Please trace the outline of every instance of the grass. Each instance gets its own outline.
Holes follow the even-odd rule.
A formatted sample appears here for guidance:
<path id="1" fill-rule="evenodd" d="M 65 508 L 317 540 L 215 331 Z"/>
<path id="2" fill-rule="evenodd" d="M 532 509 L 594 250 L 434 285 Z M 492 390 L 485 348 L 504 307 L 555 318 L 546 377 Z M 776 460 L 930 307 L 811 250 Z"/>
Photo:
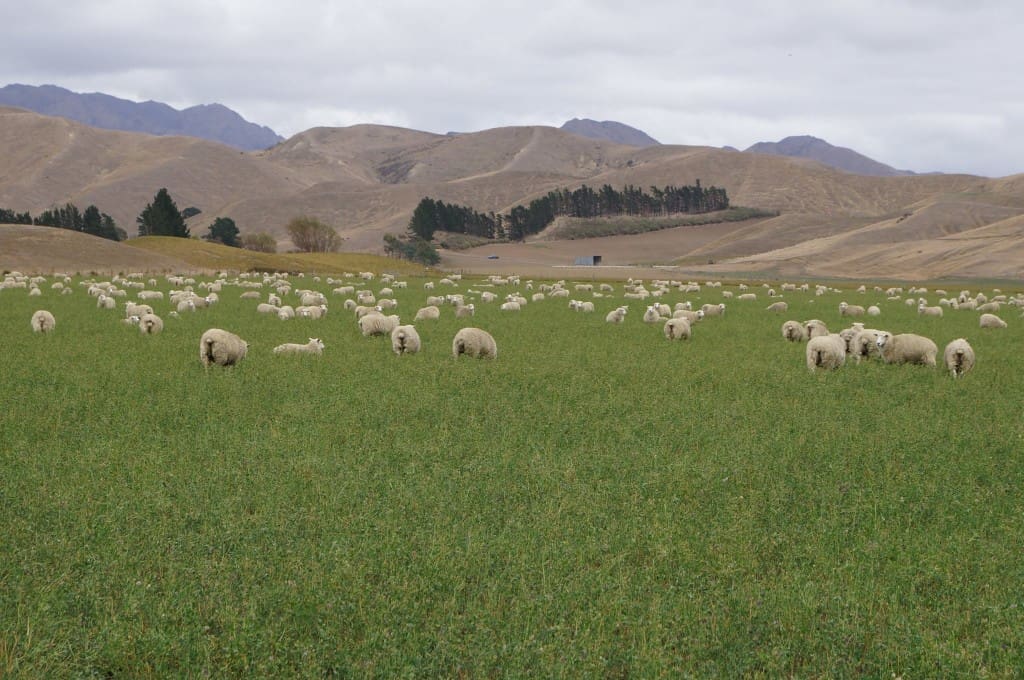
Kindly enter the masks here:
<path id="1" fill-rule="evenodd" d="M 258 315 L 227 286 L 217 306 L 167 321 L 164 335 L 143 338 L 76 288 L 71 297 L 0 290 L 5 406 L 0 413 L 0 675 L 15 677 L 368 676 L 1018 677 L 1024 665 L 1024 521 L 1024 422 L 1020 418 L 1022 324 L 1009 312 L 1010 329 L 983 333 L 969 311 L 929 320 L 878 295 L 790 293 L 786 317 L 765 313 L 766 302 L 728 302 L 727 316 L 698 323 L 689 342 L 670 343 L 639 319 L 644 306 L 634 301 L 624 326 L 605 325 L 602 315 L 621 299 L 597 299 L 599 313 L 583 316 L 550 299 L 511 315 L 479 302 L 475 319 L 417 323 L 424 352 L 398 359 L 383 339 L 363 338 L 336 297 L 325 320 L 284 322 Z M 809 375 L 801 346 L 783 342 L 778 328 L 785 318 L 820 318 L 839 329 L 838 301 L 844 299 L 883 307 L 878 327 L 927 334 L 940 345 L 966 335 L 980 358 L 974 372 L 958 382 L 931 368 L 869 364 Z M 235 369 L 204 371 L 198 362 L 197 338 L 209 326 L 231 329 L 251 342 L 249 356 Z M 451 359 L 450 339 L 463 324 L 488 328 L 500 345 L 497 362 Z M 321 358 L 271 356 L 273 345 L 313 336 L 326 342 Z M 58 329 L 47 337 L 31 334 L 27 319 L 41 306 L 54 312 Z M 426 300 L 420 279 L 397 294 L 406 319 Z M 699 295 L 670 294 L 667 301 L 719 302 L 721 293 L 707 289 Z"/>

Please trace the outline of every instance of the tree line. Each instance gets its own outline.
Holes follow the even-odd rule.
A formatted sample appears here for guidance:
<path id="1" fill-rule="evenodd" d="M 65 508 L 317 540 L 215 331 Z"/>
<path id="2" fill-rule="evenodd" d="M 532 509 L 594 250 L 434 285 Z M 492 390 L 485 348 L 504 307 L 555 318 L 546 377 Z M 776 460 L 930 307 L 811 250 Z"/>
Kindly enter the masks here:
<path id="1" fill-rule="evenodd" d="M 89 205 L 84 212 L 70 202 L 62 206 L 45 210 L 35 218 L 28 212 L 20 213 L 7 209 L 0 208 L 0 223 L 34 225 L 67 229 L 115 241 L 121 241 L 127 239 L 127 233 L 119 227 L 110 215 L 103 213 L 94 205 Z"/>
<path id="2" fill-rule="evenodd" d="M 414 238 L 430 241 L 435 231 L 462 233 L 492 239 L 521 240 L 546 228 L 559 216 L 582 218 L 621 216 L 652 217 L 683 213 L 702 213 L 727 209 L 729 201 L 725 188 L 702 187 L 699 178 L 694 185 L 651 187 L 649 194 L 638 187 L 627 185 L 619 192 L 607 184 L 596 190 L 586 185 L 574 190 L 564 189 L 552 191 L 526 205 L 516 205 L 507 214 L 481 213 L 470 208 L 425 197 L 415 208 L 407 229 Z"/>

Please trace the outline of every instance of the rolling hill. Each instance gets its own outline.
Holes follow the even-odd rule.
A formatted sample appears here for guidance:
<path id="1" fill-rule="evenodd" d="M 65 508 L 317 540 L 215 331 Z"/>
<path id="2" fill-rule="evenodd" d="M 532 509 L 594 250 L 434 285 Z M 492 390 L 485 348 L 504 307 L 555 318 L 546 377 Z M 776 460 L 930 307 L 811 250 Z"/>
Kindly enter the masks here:
<path id="1" fill-rule="evenodd" d="M 415 205 L 425 196 L 500 213 L 556 188 L 631 184 L 641 187 L 694 182 L 727 188 L 732 204 L 779 211 L 778 217 L 750 221 L 692 239 L 669 233 L 572 242 L 566 245 L 508 244 L 446 257 L 454 267 L 488 266 L 483 252 L 502 252 L 501 267 L 569 265 L 571 251 L 603 254 L 606 264 L 672 264 L 715 272 L 769 272 L 793 276 L 883 276 L 895 278 L 968 275 L 1008 278 L 1024 275 L 1017 244 L 1024 236 L 1024 175 L 995 179 L 964 175 L 869 176 L 851 174 L 800 159 L 703 147 L 660 145 L 641 148 L 581 137 L 552 127 L 510 127 L 449 136 L 375 125 L 309 129 L 266 151 L 242 153 L 205 140 L 108 131 L 16 109 L 0 109 L 0 207 L 35 213 L 68 200 L 82 207 L 94 203 L 133 235 L 136 217 L 160 187 L 167 187 L 179 207 L 195 206 L 203 212 L 189 221 L 193 235 L 203 234 L 215 216 L 232 217 L 243 232 L 269 231 L 286 247 L 284 224 L 299 213 L 313 215 L 337 227 L 350 251 L 380 252 L 382 234 L 403 232 Z"/>

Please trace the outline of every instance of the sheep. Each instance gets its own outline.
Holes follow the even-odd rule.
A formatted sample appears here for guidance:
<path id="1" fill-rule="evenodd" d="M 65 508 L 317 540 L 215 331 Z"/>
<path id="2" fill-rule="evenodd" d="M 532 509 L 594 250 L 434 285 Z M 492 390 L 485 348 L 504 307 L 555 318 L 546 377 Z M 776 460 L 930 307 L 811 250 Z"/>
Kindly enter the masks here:
<path id="1" fill-rule="evenodd" d="M 943 317 L 943 310 L 941 306 L 928 306 L 923 302 L 919 302 L 917 310 L 919 315 L 922 315 L 936 317 Z"/>
<path id="2" fill-rule="evenodd" d="M 648 306 L 641 320 L 645 323 L 657 323 L 662 320 L 658 310 L 655 306 Z"/>
<path id="3" fill-rule="evenodd" d="M 319 338 L 309 338 L 308 342 L 304 344 L 296 343 L 285 343 L 274 347 L 272 351 L 274 355 L 283 354 L 308 354 L 321 355 L 325 345 Z"/>
<path id="4" fill-rule="evenodd" d="M 757 299 L 757 295 L 753 293 L 743 293 L 736 297 L 735 299 L 743 301 L 752 301 Z"/>
<path id="5" fill-rule="evenodd" d="M 421 341 L 417 331 L 413 325 L 398 325 L 391 332 L 392 350 L 398 355 L 416 353 L 420 351 L 421 345 Z"/>
<path id="6" fill-rule="evenodd" d="M 139 329 L 141 334 L 155 335 L 162 332 L 164 325 L 162 319 L 155 314 L 149 313 L 142 316 L 139 321 Z"/>
<path id="7" fill-rule="evenodd" d="M 937 347 L 933 341 L 926 337 L 910 333 L 893 335 L 887 332 L 881 332 L 878 337 L 876 344 L 885 363 L 910 363 L 927 365 L 934 367 L 936 363 Z"/>
<path id="8" fill-rule="evenodd" d="M 500 305 L 500 311 L 520 311 L 521 307 L 520 303 L 515 301 L 508 301 Z"/>
<path id="9" fill-rule="evenodd" d="M 975 363 L 975 354 L 973 349 L 966 339 L 962 338 L 958 338 L 950 342 L 946 347 L 944 351 L 944 362 L 953 377 L 957 378 L 961 377 L 972 369 Z"/>
<path id="10" fill-rule="evenodd" d="M 134 316 L 138 316 L 140 317 L 146 314 L 153 314 L 154 312 L 153 308 L 147 304 L 136 304 L 130 301 L 126 301 L 125 306 L 125 313 L 126 317 Z"/>
<path id="11" fill-rule="evenodd" d="M 400 322 L 398 315 L 394 315 L 384 316 L 378 312 L 365 315 L 359 319 L 358 324 L 362 335 L 366 337 L 378 335 L 389 335 Z"/>
<path id="12" fill-rule="evenodd" d="M 97 307 L 104 309 L 116 309 L 116 300 L 113 298 L 101 293 L 97 298 Z"/>
<path id="13" fill-rule="evenodd" d="M 980 328 L 1006 328 L 1008 324 L 995 314 L 986 313 L 981 315 L 979 319 Z"/>
<path id="14" fill-rule="evenodd" d="M 690 339 L 691 335 L 691 327 L 688 321 L 682 318 L 670 318 L 665 323 L 663 330 L 665 337 L 670 340 L 677 340 L 681 339 L 686 340 Z"/>
<path id="15" fill-rule="evenodd" d="M 272 304 L 266 303 L 259 303 L 256 309 L 257 313 L 266 314 L 273 314 L 275 315 L 279 312 L 280 308 Z"/>
<path id="16" fill-rule="evenodd" d="M 613 310 L 606 315 L 606 322 L 619 324 L 623 323 L 625 316 L 628 311 L 627 307 L 618 307 L 617 309 Z"/>
<path id="17" fill-rule="evenodd" d="M 783 337 L 787 340 L 793 342 L 804 342 L 807 338 L 807 331 L 803 324 L 797 321 L 789 320 L 784 323 L 781 329 Z"/>
<path id="18" fill-rule="evenodd" d="M 186 299 L 188 300 L 183 300 L 177 304 L 176 310 L 178 313 L 187 312 L 193 312 L 196 310 L 196 306 L 195 302 L 191 299 Z"/>
<path id="19" fill-rule="evenodd" d="M 203 365 L 207 368 L 213 364 L 224 366 L 232 366 L 241 361 L 247 355 L 248 343 L 233 333 L 217 328 L 211 328 L 204 332 L 200 339 L 199 348 L 200 359 Z"/>
<path id="20" fill-rule="evenodd" d="M 882 313 L 879 307 L 875 305 L 870 305 L 866 311 L 867 315 L 872 316 L 878 316 Z"/>
<path id="21" fill-rule="evenodd" d="M 481 329 L 473 327 L 466 327 L 457 332 L 453 340 L 452 347 L 453 356 L 457 360 L 462 353 L 474 358 L 482 358 L 497 359 L 497 348 L 494 338 L 487 332 Z"/>
<path id="22" fill-rule="evenodd" d="M 31 316 L 31 327 L 34 332 L 47 333 L 55 330 L 55 319 L 51 312 L 44 310 L 38 310 Z"/>
<path id="23" fill-rule="evenodd" d="M 327 307 L 324 303 L 319 305 L 309 306 L 299 306 L 295 311 L 297 316 L 317 320 L 323 318 L 327 313 Z"/>
<path id="24" fill-rule="evenodd" d="M 837 333 L 828 335 L 812 337 L 808 342 L 806 348 L 806 365 L 812 373 L 818 368 L 829 369 L 837 369 L 845 364 L 846 354 L 846 343 Z"/>
<path id="25" fill-rule="evenodd" d="M 703 311 L 705 316 L 720 316 L 724 315 L 726 306 L 724 302 L 717 305 L 707 304 L 702 305 L 701 311 Z"/>
<path id="26" fill-rule="evenodd" d="M 440 311 L 438 307 L 434 305 L 429 305 L 419 309 L 415 314 L 414 321 L 429 320 L 436 320 L 440 318 Z"/>
<path id="27" fill-rule="evenodd" d="M 471 317 L 475 315 L 475 306 L 472 302 L 471 304 L 455 307 L 455 318 L 466 318 Z"/>
<path id="28" fill-rule="evenodd" d="M 126 325 L 139 326 L 141 319 L 141 317 L 137 315 L 133 315 L 121 320 L 121 323 Z"/>
<path id="29" fill-rule="evenodd" d="M 788 309 L 788 303 L 784 301 L 778 301 L 766 307 L 766 311 L 775 312 L 786 312 Z"/>
<path id="30" fill-rule="evenodd" d="M 851 345 L 851 352 L 856 358 L 857 363 L 872 356 L 881 357 L 880 352 L 877 342 L 878 336 L 883 332 L 875 329 L 861 329 L 853 338 Z"/>
<path id="31" fill-rule="evenodd" d="M 284 321 L 294 319 L 296 315 L 294 308 L 289 305 L 284 305 L 277 311 L 277 315 L 280 320 Z"/>
<path id="32" fill-rule="evenodd" d="M 844 301 L 840 303 L 839 308 L 840 316 L 862 316 L 866 313 L 864 307 L 860 305 L 850 305 Z"/>
<path id="33" fill-rule="evenodd" d="M 702 310 L 692 311 L 688 309 L 679 309 L 672 313 L 672 318 L 678 318 L 685 319 L 691 325 L 703 319 L 705 315 Z"/>
<path id="34" fill-rule="evenodd" d="M 824 336 L 829 334 L 827 327 L 821 320 L 815 319 L 804 321 L 804 326 L 807 332 L 807 337 L 810 338 Z"/>

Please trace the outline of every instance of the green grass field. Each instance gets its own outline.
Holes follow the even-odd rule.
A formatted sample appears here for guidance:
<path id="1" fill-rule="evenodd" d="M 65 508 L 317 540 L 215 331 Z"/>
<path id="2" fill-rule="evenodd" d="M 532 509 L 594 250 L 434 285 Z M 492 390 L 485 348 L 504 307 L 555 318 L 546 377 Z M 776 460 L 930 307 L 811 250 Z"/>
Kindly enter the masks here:
<path id="1" fill-rule="evenodd" d="M 1024 666 L 1024 353 L 1024 323 L 1014 308 L 1003 308 L 1008 330 L 981 332 L 973 311 L 928 320 L 880 295 L 788 293 L 789 312 L 781 316 L 763 311 L 769 300 L 727 302 L 727 315 L 696 324 L 690 342 L 665 341 L 660 326 L 640 323 L 645 303 L 633 300 L 624 326 L 605 324 L 603 315 L 623 299 L 598 298 L 594 315 L 571 312 L 564 299 L 532 303 L 517 315 L 477 301 L 477 317 L 416 323 L 425 347 L 419 355 L 396 357 L 384 338 L 363 338 L 336 296 L 326 319 L 284 322 L 254 313 L 255 303 L 226 286 L 218 305 L 173 319 L 167 303 L 155 304 L 167 330 L 146 338 L 84 293 L 57 297 L 46 284 L 42 298 L 0 290 L 3 392 L 0 431 L 0 676 L 21 677 L 894 677 L 1019 677 Z M 929 335 L 939 346 L 965 335 L 979 356 L 976 370 L 957 382 L 941 369 L 865 363 L 827 374 L 807 372 L 803 345 L 786 343 L 778 330 L 784 320 L 818 318 L 839 330 L 838 301 L 883 306 L 876 328 Z M 210 326 L 232 330 L 250 342 L 249 356 L 235 369 L 202 369 L 197 339 Z M 466 324 L 490 330 L 500 350 L 494 362 L 451 358 L 451 338 Z M 323 357 L 278 357 L 273 346 L 323 338 Z M 397 292 L 403 319 L 410 319 L 427 296 L 419 279 Z M 29 331 L 29 317 L 39 307 L 55 313 L 57 329 L 45 337 Z M 720 290 L 670 294 L 663 301 L 720 302 Z"/>

